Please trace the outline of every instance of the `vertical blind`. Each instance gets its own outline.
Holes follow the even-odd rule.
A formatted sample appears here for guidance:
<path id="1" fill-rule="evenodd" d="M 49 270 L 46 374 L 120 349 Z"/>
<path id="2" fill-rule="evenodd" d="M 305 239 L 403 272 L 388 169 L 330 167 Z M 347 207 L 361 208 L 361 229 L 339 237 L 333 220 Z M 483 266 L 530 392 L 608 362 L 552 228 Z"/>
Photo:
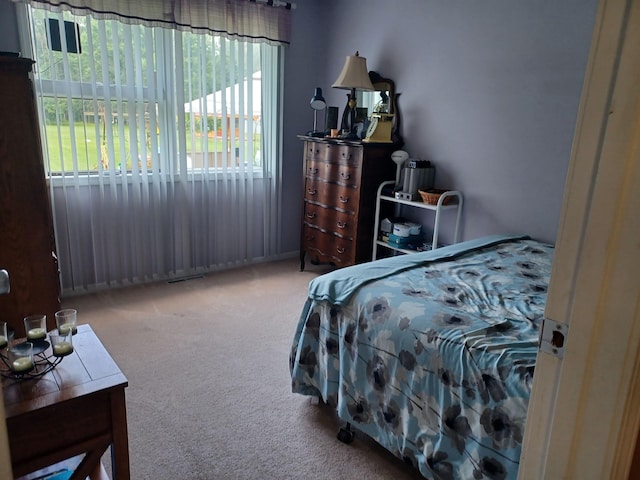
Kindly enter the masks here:
<path id="1" fill-rule="evenodd" d="M 241 41 L 222 36 L 195 33 L 31 8 L 25 10 L 24 25 L 30 31 L 46 172 L 49 182 L 63 293 L 183 276 L 272 257 L 278 250 L 279 171 L 281 96 L 278 79 L 282 68 L 282 46 Z"/>

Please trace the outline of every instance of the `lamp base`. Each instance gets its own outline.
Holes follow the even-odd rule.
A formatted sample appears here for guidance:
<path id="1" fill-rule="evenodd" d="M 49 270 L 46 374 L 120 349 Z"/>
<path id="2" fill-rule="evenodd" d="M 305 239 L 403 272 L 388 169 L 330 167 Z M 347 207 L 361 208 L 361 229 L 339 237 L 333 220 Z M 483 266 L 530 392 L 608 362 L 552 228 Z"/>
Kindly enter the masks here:
<path id="1" fill-rule="evenodd" d="M 318 124 L 317 119 L 317 109 L 314 109 L 314 115 L 313 130 L 308 131 L 306 134 L 308 136 L 321 138 L 325 136 L 325 131 L 318 131 L 317 128 Z M 325 111 L 325 122 L 324 122 L 326 125 L 326 108 Z"/>
<path id="2" fill-rule="evenodd" d="M 355 134 L 355 130 L 356 108 L 357 104 L 355 92 L 355 89 L 352 89 L 351 93 L 347 94 L 347 102 L 342 116 L 341 127 L 341 132 L 351 132 Z"/>

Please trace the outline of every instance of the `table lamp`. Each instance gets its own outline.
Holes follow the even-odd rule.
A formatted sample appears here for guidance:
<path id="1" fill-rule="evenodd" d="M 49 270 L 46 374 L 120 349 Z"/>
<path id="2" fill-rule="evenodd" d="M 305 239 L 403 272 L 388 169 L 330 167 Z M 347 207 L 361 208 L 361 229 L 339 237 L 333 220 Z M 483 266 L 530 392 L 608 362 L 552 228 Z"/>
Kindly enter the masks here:
<path id="1" fill-rule="evenodd" d="M 310 105 L 314 112 L 314 117 L 313 130 L 306 134 L 313 137 L 324 137 L 325 135 L 324 128 L 321 132 L 317 130 L 317 112 L 320 110 L 325 110 L 325 121 L 323 122 L 323 126 L 326 122 L 326 102 L 322 94 L 322 90 L 320 87 L 316 87 L 315 92 L 313 96 L 310 101 Z"/>
<path id="2" fill-rule="evenodd" d="M 358 51 L 355 55 L 347 56 L 341 72 L 339 76 L 332 86 L 334 88 L 346 89 L 351 91 L 347 94 L 348 100 L 342 118 L 341 128 L 342 134 L 347 133 L 346 139 L 358 139 L 355 129 L 356 109 L 357 104 L 356 97 L 356 89 L 363 90 L 373 91 L 374 88 L 369 76 L 366 63 L 366 58 L 360 56 Z"/>

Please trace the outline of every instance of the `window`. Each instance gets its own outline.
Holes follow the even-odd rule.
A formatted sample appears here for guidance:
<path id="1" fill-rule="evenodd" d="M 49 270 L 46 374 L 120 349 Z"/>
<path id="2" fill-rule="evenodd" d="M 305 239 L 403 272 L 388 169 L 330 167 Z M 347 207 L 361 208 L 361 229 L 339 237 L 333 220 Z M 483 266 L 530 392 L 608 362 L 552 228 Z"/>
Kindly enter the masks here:
<path id="1" fill-rule="evenodd" d="M 282 81 L 284 45 L 261 33 L 230 33 L 230 37 L 150 26 L 165 23 L 146 16 L 145 25 L 42 9 L 38 3 L 16 4 L 24 54 L 35 60 L 34 81 L 63 293 L 185 276 L 272 257 L 279 254 L 282 131 Z M 275 15 L 275 7 L 247 2 L 193 2 L 188 13 L 171 2 L 144 2 L 147 12 L 161 14 L 176 6 L 175 12 L 200 21 L 202 12 L 224 20 L 226 9 L 240 9 L 260 28 L 265 17 Z M 129 2 L 106 2 L 127 10 L 139 6 Z M 262 39 L 260 43 L 244 42 L 237 38 Z M 184 26 L 177 20 L 171 27 Z"/>
<path id="2" fill-rule="evenodd" d="M 77 16 L 32 8 L 32 25 L 36 86 L 39 101 L 47 171 L 51 176 L 111 172 L 168 172 L 261 168 L 262 70 L 262 51 L 270 46 L 231 40 L 223 37 L 127 24 L 114 20 L 96 20 L 89 16 Z"/>

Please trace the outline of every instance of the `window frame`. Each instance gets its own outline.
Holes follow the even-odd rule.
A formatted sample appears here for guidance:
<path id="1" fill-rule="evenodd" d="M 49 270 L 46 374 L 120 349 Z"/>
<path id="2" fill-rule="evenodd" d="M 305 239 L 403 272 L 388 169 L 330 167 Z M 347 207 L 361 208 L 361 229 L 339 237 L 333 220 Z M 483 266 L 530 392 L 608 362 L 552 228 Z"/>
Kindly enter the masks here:
<path id="1" fill-rule="evenodd" d="M 154 53 L 162 60 L 155 67 L 163 66 L 164 74 L 155 70 L 156 82 L 155 89 L 167 93 L 172 86 L 176 94 L 171 103 L 165 98 L 153 98 L 150 86 L 119 85 L 111 84 L 107 85 L 85 81 L 39 79 L 37 62 L 35 67 L 34 82 L 41 127 L 45 128 L 47 124 L 42 103 L 44 99 L 90 102 L 113 102 L 117 96 L 119 102 L 132 102 L 136 111 L 141 101 L 146 105 L 156 104 L 157 113 L 154 124 L 161 129 L 164 125 L 165 134 L 159 137 L 149 153 L 152 157 L 152 168 L 146 169 L 129 167 L 125 170 L 117 168 L 100 169 L 100 156 L 96 159 L 98 168 L 79 170 L 77 154 L 70 160 L 74 168 L 70 170 L 64 168 L 65 160 L 61 170 L 51 170 L 46 143 L 46 131 L 42 133 L 46 176 L 49 181 L 56 182 L 68 177 L 84 177 L 92 184 L 100 182 L 100 178 L 106 175 L 130 180 L 139 175 L 159 174 L 200 176 L 204 178 L 214 175 L 247 175 L 247 171 L 255 178 L 263 178 L 265 169 L 264 158 L 260 158 L 260 163 L 255 164 L 256 155 L 252 155 L 253 159 L 251 167 L 246 165 L 237 172 L 237 168 L 209 166 L 197 167 L 189 166 L 188 157 L 195 153 L 215 153 L 217 150 L 200 152 L 193 147 L 187 149 L 187 137 L 193 133 L 186 123 L 186 118 L 194 116 L 178 107 L 185 104 L 181 94 L 185 91 L 186 77 L 183 60 L 177 53 L 182 50 L 184 36 L 197 34 L 154 27 Z M 22 5 L 17 9 L 21 44 L 29 43 L 30 56 L 36 60 L 30 5 Z M 264 119 L 262 112 L 258 120 L 243 120 L 259 130 L 258 153 L 262 150 L 261 140 L 264 130 L 262 126 Z M 228 132 L 221 141 L 225 147 L 230 142 L 237 144 L 242 141 L 242 137 L 230 137 Z M 243 141 L 253 147 L 251 153 L 255 150 L 256 134 L 247 129 L 253 141 Z M 235 119 L 234 123 L 243 123 L 242 119 L 231 116 L 220 116 L 224 125 L 224 119 Z M 218 37 L 223 41 L 252 45 L 247 42 Z M 171 73 L 178 68 L 182 68 L 182 75 L 176 76 Z M 260 66 L 265 67 L 264 55 L 260 55 Z M 176 122 L 185 128 L 170 128 Z M 176 77 L 181 77 L 181 84 L 176 86 Z M 63 13 L 55 13 L 59 18 L 63 18 Z M 162 151 L 168 151 L 169 155 L 161 155 Z M 103 21 L 92 17 L 91 21 Z M 141 140 L 138 134 L 136 144 Z M 98 133 L 98 140 L 102 140 Z"/>

